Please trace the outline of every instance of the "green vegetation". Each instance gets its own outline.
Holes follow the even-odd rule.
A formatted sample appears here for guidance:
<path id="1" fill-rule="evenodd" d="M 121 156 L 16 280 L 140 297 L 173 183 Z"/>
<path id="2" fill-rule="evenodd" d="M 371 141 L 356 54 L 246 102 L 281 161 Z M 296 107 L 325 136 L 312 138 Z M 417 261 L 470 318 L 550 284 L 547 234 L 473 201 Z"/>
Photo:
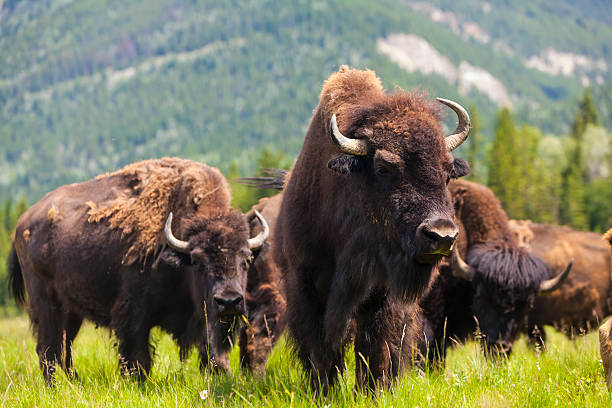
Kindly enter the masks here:
<path id="1" fill-rule="evenodd" d="M 7 265 L 6 260 L 10 251 L 11 235 L 14 231 L 17 220 L 22 213 L 26 210 L 27 206 L 25 199 L 21 199 L 17 203 L 13 203 L 11 199 L 7 199 L 0 208 L 0 316 L 14 314 L 16 310 L 12 299 L 9 299 L 9 294 L 7 290 Z"/>
<path id="2" fill-rule="evenodd" d="M 301 379 L 301 372 L 283 340 L 272 352 L 266 379 L 254 379 L 247 373 L 238 371 L 238 352 L 234 350 L 231 357 L 232 376 L 200 375 L 196 352 L 182 365 L 179 360 L 177 347 L 168 335 L 156 330 L 152 335 L 156 356 L 150 380 L 142 385 L 120 376 L 114 340 L 106 329 L 96 329 L 90 324 L 84 325 L 74 344 L 75 368 L 80 379 L 71 381 L 62 373 L 58 375 L 57 388 L 52 390 L 44 384 L 38 365 L 34 342 L 25 317 L 0 320 L 0 406 L 113 406 L 117 407 L 184 406 L 204 406 L 303 407 L 307 406 L 366 407 L 373 405 L 373 398 L 354 392 L 354 357 L 352 351 L 347 353 L 347 372 L 327 399 L 315 398 Z M 547 351 L 539 357 L 528 347 L 524 339 L 520 340 L 508 361 L 496 363 L 486 361 L 475 342 L 451 350 L 445 371 L 427 372 L 408 370 L 391 391 L 380 392 L 375 398 L 376 406 L 441 406 L 518 407 L 571 406 L 608 407 L 612 400 L 605 387 L 595 332 L 572 341 L 550 328 L 547 332 L 549 340 Z M 204 400 L 199 396 L 204 389 L 208 393 Z"/>

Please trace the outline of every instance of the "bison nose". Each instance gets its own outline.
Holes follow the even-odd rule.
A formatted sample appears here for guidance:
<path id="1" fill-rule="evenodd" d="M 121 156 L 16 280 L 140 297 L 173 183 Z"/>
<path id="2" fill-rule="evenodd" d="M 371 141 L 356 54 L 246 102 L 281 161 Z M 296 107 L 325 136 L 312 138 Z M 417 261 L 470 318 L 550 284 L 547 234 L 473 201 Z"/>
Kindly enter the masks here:
<path id="1" fill-rule="evenodd" d="M 223 296 L 215 296 L 214 299 L 216 305 L 219 311 L 224 314 L 239 313 L 241 308 L 241 305 L 243 301 L 243 296 L 239 294 L 234 293 Z"/>
<path id="2" fill-rule="evenodd" d="M 417 238 L 421 243 L 422 253 L 425 255 L 438 255 L 449 256 L 452 251 L 454 243 L 458 235 L 459 231 L 456 225 L 452 220 L 443 218 L 427 219 L 417 228 Z"/>

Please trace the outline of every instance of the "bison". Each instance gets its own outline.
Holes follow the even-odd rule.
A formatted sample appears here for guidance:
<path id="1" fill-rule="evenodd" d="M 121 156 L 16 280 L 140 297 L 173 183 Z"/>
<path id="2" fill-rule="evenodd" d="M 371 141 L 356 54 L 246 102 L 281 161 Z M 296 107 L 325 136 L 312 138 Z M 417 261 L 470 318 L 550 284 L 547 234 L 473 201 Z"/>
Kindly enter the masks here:
<path id="1" fill-rule="evenodd" d="M 265 220 L 257 214 L 263 225 L 261 233 L 250 239 L 246 216 L 230 208 L 231 194 L 227 181 L 217 169 L 200 163 L 172 158 L 133 163 L 116 172 L 102 175 L 85 182 L 63 186 L 49 193 L 21 216 L 17 224 L 9 264 L 13 293 L 18 303 L 24 303 L 27 290 L 29 315 L 37 341 L 37 352 L 45 380 L 51 384 L 57 362 L 70 374 L 73 368 L 71 345 L 84 319 L 112 329 L 118 339 L 122 371 L 144 378 L 151 366 L 149 334 L 152 327 L 159 326 L 171 334 L 179 344 L 181 357 L 185 358 L 192 345 L 198 345 L 202 368 L 209 366 L 216 370 L 229 370 L 228 349 L 244 309 L 244 293 L 250 252 L 263 245 L 267 232 Z"/>
<path id="2" fill-rule="evenodd" d="M 440 107 L 422 94 L 398 90 L 390 94 L 383 91 L 379 78 L 371 71 L 354 70 L 343 66 L 326 81 L 321 92 L 319 104 L 313 114 L 302 148 L 287 181 L 274 234 L 274 257 L 281 270 L 286 271 L 287 323 L 296 354 L 313 389 L 325 394 L 344 370 L 344 355 L 349 323 L 354 322 L 357 388 L 366 389 L 387 385 L 398 372 L 402 347 L 417 335 L 416 306 L 409 305 L 427 289 L 432 274 L 443 256 L 450 254 L 459 231 L 453 220 L 453 207 L 447 187 L 448 180 L 468 174 L 470 168 L 465 161 L 453 158 L 450 152 L 467 138 L 470 126 L 469 116 L 461 106 L 451 101 L 437 100 L 453 109 L 460 119 L 457 129 L 445 138 L 440 126 Z"/>
<path id="3" fill-rule="evenodd" d="M 604 368 L 605 377 L 607 385 L 609 391 L 612 391 L 612 318 L 610 318 L 599 328 L 600 351 Z M 610 247 L 610 276 L 612 279 L 612 228 L 605 233 L 603 238 L 607 241 Z"/>
<path id="4" fill-rule="evenodd" d="M 268 358 L 272 348 L 286 328 L 286 297 L 284 285 L 284 274 L 275 261 L 272 255 L 275 242 L 273 232 L 261 248 L 253 253 L 254 258 L 249 267 L 247 280 L 246 295 L 247 314 L 249 323 L 241 328 L 240 339 L 240 347 L 241 365 L 259 376 L 264 374 Z M 247 217 L 258 211 L 267 220 L 270 230 L 274 231 L 280 207 L 283 197 L 283 192 L 272 197 L 261 199 L 259 203 L 253 206 Z M 254 219 L 250 225 L 252 234 L 258 234 L 262 228 Z"/>
<path id="5" fill-rule="evenodd" d="M 420 303 L 423 310 L 424 337 L 421 352 L 427 355 L 430 361 L 437 363 L 443 361 L 447 347 L 452 344 L 452 339 L 464 340 L 478 330 L 482 335 L 482 343 L 488 355 L 510 353 L 515 339 L 523 327 L 528 312 L 532 308 L 538 294 L 552 291 L 559 287 L 569 272 L 571 262 L 560 275 L 549 279 L 551 273 L 544 261 L 520 247 L 510 228 L 507 216 L 495 194 L 484 185 L 462 180 L 454 180 L 448 185 L 454 201 L 456 221 L 461 232 L 455 251 L 441 269 L 430 290 Z"/>
<path id="6" fill-rule="evenodd" d="M 542 345 L 545 339 L 542 327 L 549 324 L 569 335 L 590 330 L 598 326 L 604 318 L 612 312 L 612 288 L 610 278 L 610 260 L 608 247 L 599 234 L 573 230 L 567 227 L 534 223 L 527 221 L 515 221 L 513 231 L 525 244 L 530 252 L 544 260 L 554 273 L 563 269 L 564 265 L 572 259 L 575 259 L 571 275 L 558 291 L 538 297 L 529 316 L 527 328 L 532 340 Z"/>

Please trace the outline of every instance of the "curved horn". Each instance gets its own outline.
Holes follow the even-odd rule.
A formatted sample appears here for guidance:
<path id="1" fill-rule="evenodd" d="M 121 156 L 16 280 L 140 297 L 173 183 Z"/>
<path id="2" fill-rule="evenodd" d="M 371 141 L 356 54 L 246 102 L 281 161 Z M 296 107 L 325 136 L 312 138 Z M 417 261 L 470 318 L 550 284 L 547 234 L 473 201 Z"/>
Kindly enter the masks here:
<path id="1" fill-rule="evenodd" d="M 264 217 L 255 209 L 255 214 L 261 223 L 262 225 L 262 231 L 255 237 L 248 239 L 248 247 L 252 250 L 261 248 L 265 242 L 269 235 L 269 227 Z"/>
<path id="2" fill-rule="evenodd" d="M 463 279 L 470 282 L 474 279 L 475 272 L 474 268 L 470 266 L 463 260 L 459 254 L 457 249 L 454 249 L 452 256 L 452 266 L 454 275 Z"/>
<path id="3" fill-rule="evenodd" d="M 364 156 L 367 155 L 367 145 L 365 141 L 366 140 L 352 139 L 346 137 L 339 131 L 336 120 L 336 114 L 333 114 L 330 123 L 330 135 L 332 140 L 341 151 L 348 154 L 360 156 Z"/>
<path id="4" fill-rule="evenodd" d="M 445 137 L 446 146 L 449 152 L 454 150 L 462 144 L 467 138 L 471 127 L 471 123 L 469 115 L 465 109 L 459 104 L 453 101 L 441 98 L 436 98 L 438 102 L 446 105 L 452 109 L 457 114 L 459 122 L 454 132 Z"/>
<path id="5" fill-rule="evenodd" d="M 555 277 L 541 282 L 540 284 L 539 291 L 541 293 L 546 293 L 551 292 L 559 288 L 564 281 L 567 277 L 573 265 L 574 259 L 571 259 L 564 271 Z"/>
<path id="6" fill-rule="evenodd" d="M 189 242 L 180 240 L 174 236 L 172 232 L 171 227 L 173 216 L 172 212 L 170 212 L 167 219 L 164 230 L 164 235 L 166 242 L 170 248 L 178 252 L 183 253 L 189 253 L 191 249 Z"/>

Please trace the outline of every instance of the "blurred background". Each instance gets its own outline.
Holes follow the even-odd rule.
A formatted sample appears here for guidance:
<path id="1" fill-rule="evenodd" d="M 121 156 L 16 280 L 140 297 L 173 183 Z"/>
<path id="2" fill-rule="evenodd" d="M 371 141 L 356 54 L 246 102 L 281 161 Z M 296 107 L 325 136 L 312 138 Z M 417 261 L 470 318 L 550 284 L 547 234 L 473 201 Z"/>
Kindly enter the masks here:
<path id="1" fill-rule="evenodd" d="M 427 2 L 344 0 L 309 1 L 39 0 L 0 0 L 0 267 L 0 277 L 5 276 L 5 259 L 16 219 L 25 208 L 59 185 L 80 181 L 144 158 L 176 156 L 198 160 L 218 167 L 230 178 L 254 175 L 266 167 L 289 167 L 299 151 L 323 81 L 342 64 L 375 70 L 388 90 L 421 88 L 436 96 L 454 99 L 470 109 L 474 125 L 469 141 L 456 152 L 473 166 L 472 180 L 488 184 L 497 193 L 510 217 L 560 224 L 600 232 L 612 225 L 612 2 L 606 0 L 431 1 Z M 235 204 L 245 210 L 264 194 L 234 184 Z M 455 115 L 448 115 L 449 127 L 454 126 Z"/>

